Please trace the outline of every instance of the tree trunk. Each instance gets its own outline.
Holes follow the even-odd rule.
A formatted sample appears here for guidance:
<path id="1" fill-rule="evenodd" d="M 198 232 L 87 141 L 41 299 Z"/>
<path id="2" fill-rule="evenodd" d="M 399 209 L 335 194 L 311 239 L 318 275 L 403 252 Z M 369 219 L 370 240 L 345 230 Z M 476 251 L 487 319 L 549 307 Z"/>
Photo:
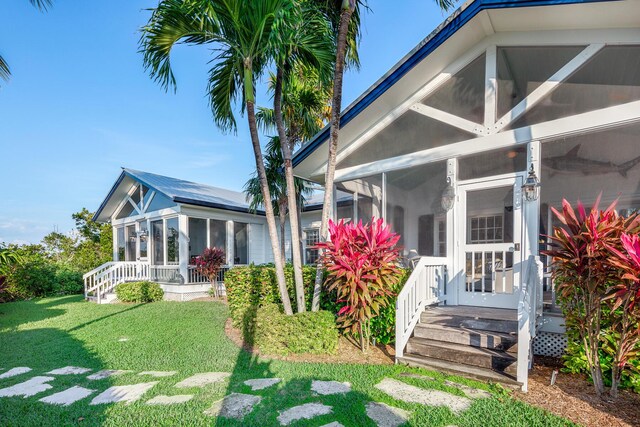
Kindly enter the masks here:
<path id="1" fill-rule="evenodd" d="M 355 5 L 348 0 L 343 0 L 342 10 L 340 17 L 335 66 L 333 91 L 331 109 L 330 123 L 331 127 L 330 132 L 329 150 L 327 168 L 325 176 L 325 188 L 319 240 L 324 243 L 327 239 L 329 216 L 332 210 L 334 178 L 336 165 L 336 159 L 340 122 L 344 69 L 347 46 L 347 36 L 350 19 L 355 9 Z M 319 261 L 317 267 L 312 305 L 312 310 L 316 312 L 319 308 L 321 290 L 323 275 L 323 264 Z"/>
<path id="2" fill-rule="evenodd" d="M 300 237 L 298 233 L 299 222 L 295 183 L 293 172 L 292 159 L 292 148 L 289 143 L 288 137 L 285 130 L 282 109 L 282 96 L 283 74 L 281 67 L 278 67 L 277 71 L 275 88 L 274 93 L 274 110 L 276 125 L 283 155 L 284 163 L 288 207 L 291 235 L 291 243 L 297 311 L 302 312 L 306 311 L 302 266 L 302 260 L 300 248 Z"/>
<path id="3" fill-rule="evenodd" d="M 280 249 L 278 242 L 278 236 L 273 207 L 264 165 L 257 127 L 255 112 L 253 84 L 253 80 L 250 60 L 246 60 L 245 67 L 244 86 L 248 122 L 257 170 L 263 197 L 265 213 L 274 259 L 275 269 L 278 286 L 285 314 L 289 316 L 293 314 L 291 303 L 287 289 Z"/>
<path id="4" fill-rule="evenodd" d="M 286 209 L 281 202 L 279 205 L 280 238 L 281 260 L 284 267 L 286 264 L 286 242 L 285 238 L 286 214 Z"/>

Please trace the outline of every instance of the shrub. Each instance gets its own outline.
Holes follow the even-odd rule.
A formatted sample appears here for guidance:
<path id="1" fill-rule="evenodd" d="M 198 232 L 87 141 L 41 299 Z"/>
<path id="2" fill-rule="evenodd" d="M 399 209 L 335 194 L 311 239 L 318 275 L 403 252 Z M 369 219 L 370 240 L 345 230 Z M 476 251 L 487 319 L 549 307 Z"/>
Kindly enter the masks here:
<path id="1" fill-rule="evenodd" d="M 365 225 L 361 222 L 345 224 L 342 220 L 337 224 L 331 221 L 329 222 L 330 241 L 319 243 L 318 248 L 324 249 L 322 260 L 327 270 L 328 274 L 325 284 L 328 290 L 337 292 L 337 302 L 345 302 L 338 312 L 338 322 L 341 328 L 354 336 L 359 336 L 363 352 L 368 345 L 371 334 L 371 319 L 379 314 L 380 310 L 388 305 L 394 289 L 400 279 L 400 270 L 397 264 L 399 252 L 396 246 L 400 236 L 392 232 L 381 218 Z"/>
<path id="2" fill-rule="evenodd" d="M 116 286 L 116 294 L 119 300 L 123 302 L 129 302 L 142 303 L 153 302 L 162 300 L 164 293 L 160 286 L 156 283 L 145 281 L 141 281 L 139 282 L 130 282 L 122 283 Z"/>
<path id="3" fill-rule="evenodd" d="M 66 267 L 58 267 L 55 272 L 55 293 L 58 295 L 69 295 L 83 293 L 84 287 L 82 274 L 76 270 Z"/>
<path id="4" fill-rule="evenodd" d="M 245 340 L 256 343 L 262 352 L 269 354 L 287 355 L 291 353 L 333 354 L 337 351 L 338 339 L 338 331 L 335 324 L 335 319 L 332 313 L 325 311 L 299 313 L 289 316 L 285 315 L 276 304 L 267 304 L 257 309 L 254 325 L 245 325 Z"/>

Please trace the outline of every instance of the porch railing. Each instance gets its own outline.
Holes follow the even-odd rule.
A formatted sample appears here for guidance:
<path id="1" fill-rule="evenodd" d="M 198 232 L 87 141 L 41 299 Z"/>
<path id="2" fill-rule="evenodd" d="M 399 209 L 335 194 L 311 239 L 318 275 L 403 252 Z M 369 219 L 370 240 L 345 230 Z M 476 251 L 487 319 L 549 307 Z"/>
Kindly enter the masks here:
<path id="1" fill-rule="evenodd" d="M 527 391 L 528 373 L 532 363 L 532 341 L 535 337 L 538 324 L 538 320 L 542 315 L 543 307 L 542 294 L 543 272 L 543 265 L 538 257 L 531 256 L 526 264 L 526 274 L 522 283 L 522 289 L 520 295 L 518 306 L 518 343 L 517 366 L 517 381 L 521 383 L 523 391 Z"/>
<path id="2" fill-rule="evenodd" d="M 446 301 L 447 265 L 447 258 L 433 257 L 422 257 L 417 264 L 398 297 L 396 303 L 396 357 L 402 357 L 406 345 L 426 306 Z"/>
<path id="3" fill-rule="evenodd" d="M 205 276 L 198 272 L 196 266 L 192 265 L 189 265 L 188 270 L 188 283 L 197 284 L 203 284 L 210 283 L 210 280 Z M 229 266 L 223 266 L 219 272 L 217 278 L 218 283 L 224 282 L 225 275 L 227 271 L 232 267 Z"/>

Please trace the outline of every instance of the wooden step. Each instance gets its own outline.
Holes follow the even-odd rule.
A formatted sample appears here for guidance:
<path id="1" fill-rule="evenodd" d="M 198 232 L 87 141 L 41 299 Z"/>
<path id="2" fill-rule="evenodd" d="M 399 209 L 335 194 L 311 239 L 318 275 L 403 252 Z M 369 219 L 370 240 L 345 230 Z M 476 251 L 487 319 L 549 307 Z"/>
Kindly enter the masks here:
<path id="1" fill-rule="evenodd" d="M 492 315 L 490 310 L 485 314 L 477 314 L 453 311 L 454 310 L 439 311 L 440 307 L 425 310 L 421 315 L 420 323 L 434 324 L 442 326 L 496 332 L 510 334 L 516 334 L 518 329 L 518 323 L 516 319 L 506 318 L 499 318 L 504 316 L 497 314 Z"/>
<path id="2" fill-rule="evenodd" d="M 517 375 L 517 359 L 511 354 L 506 352 L 460 344 L 425 339 L 423 338 L 413 337 L 409 339 L 406 349 L 406 352 L 444 361 L 452 362 L 454 364 L 461 364 L 488 369 L 512 375 Z"/>
<path id="3" fill-rule="evenodd" d="M 504 333 L 446 326 L 433 323 L 423 323 L 415 325 L 414 336 L 420 338 L 436 341 L 447 342 L 458 344 L 504 351 L 512 353 L 517 353 L 517 335 Z"/>
<path id="4" fill-rule="evenodd" d="M 451 374 L 467 378 L 483 381 L 497 383 L 513 389 L 520 389 L 522 384 L 516 381 L 515 376 L 473 366 L 458 364 L 453 364 L 449 362 L 431 358 L 416 354 L 405 353 L 403 357 L 397 358 L 398 362 L 415 367 L 419 367 Z"/>

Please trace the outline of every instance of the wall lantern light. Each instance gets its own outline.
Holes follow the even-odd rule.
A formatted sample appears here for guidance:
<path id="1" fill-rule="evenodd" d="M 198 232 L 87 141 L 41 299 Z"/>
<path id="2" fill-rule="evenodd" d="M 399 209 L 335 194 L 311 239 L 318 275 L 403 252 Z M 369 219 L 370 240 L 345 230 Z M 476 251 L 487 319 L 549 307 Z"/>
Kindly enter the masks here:
<path id="1" fill-rule="evenodd" d="M 538 200 L 540 192 L 540 182 L 534 170 L 534 166 L 531 165 L 527 178 L 525 182 L 522 186 L 523 195 L 526 201 L 534 201 Z"/>
<path id="2" fill-rule="evenodd" d="M 137 236 L 140 237 L 146 238 L 148 235 L 148 230 L 140 230 L 136 232 Z"/>
<path id="3" fill-rule="evenodd" d="M 450 177 L 447 177 L 447 185 L 442 193 L 441 200 L 441 205 L 445 212 L 449 211 L 453 208 L 456 194 Z"/>

